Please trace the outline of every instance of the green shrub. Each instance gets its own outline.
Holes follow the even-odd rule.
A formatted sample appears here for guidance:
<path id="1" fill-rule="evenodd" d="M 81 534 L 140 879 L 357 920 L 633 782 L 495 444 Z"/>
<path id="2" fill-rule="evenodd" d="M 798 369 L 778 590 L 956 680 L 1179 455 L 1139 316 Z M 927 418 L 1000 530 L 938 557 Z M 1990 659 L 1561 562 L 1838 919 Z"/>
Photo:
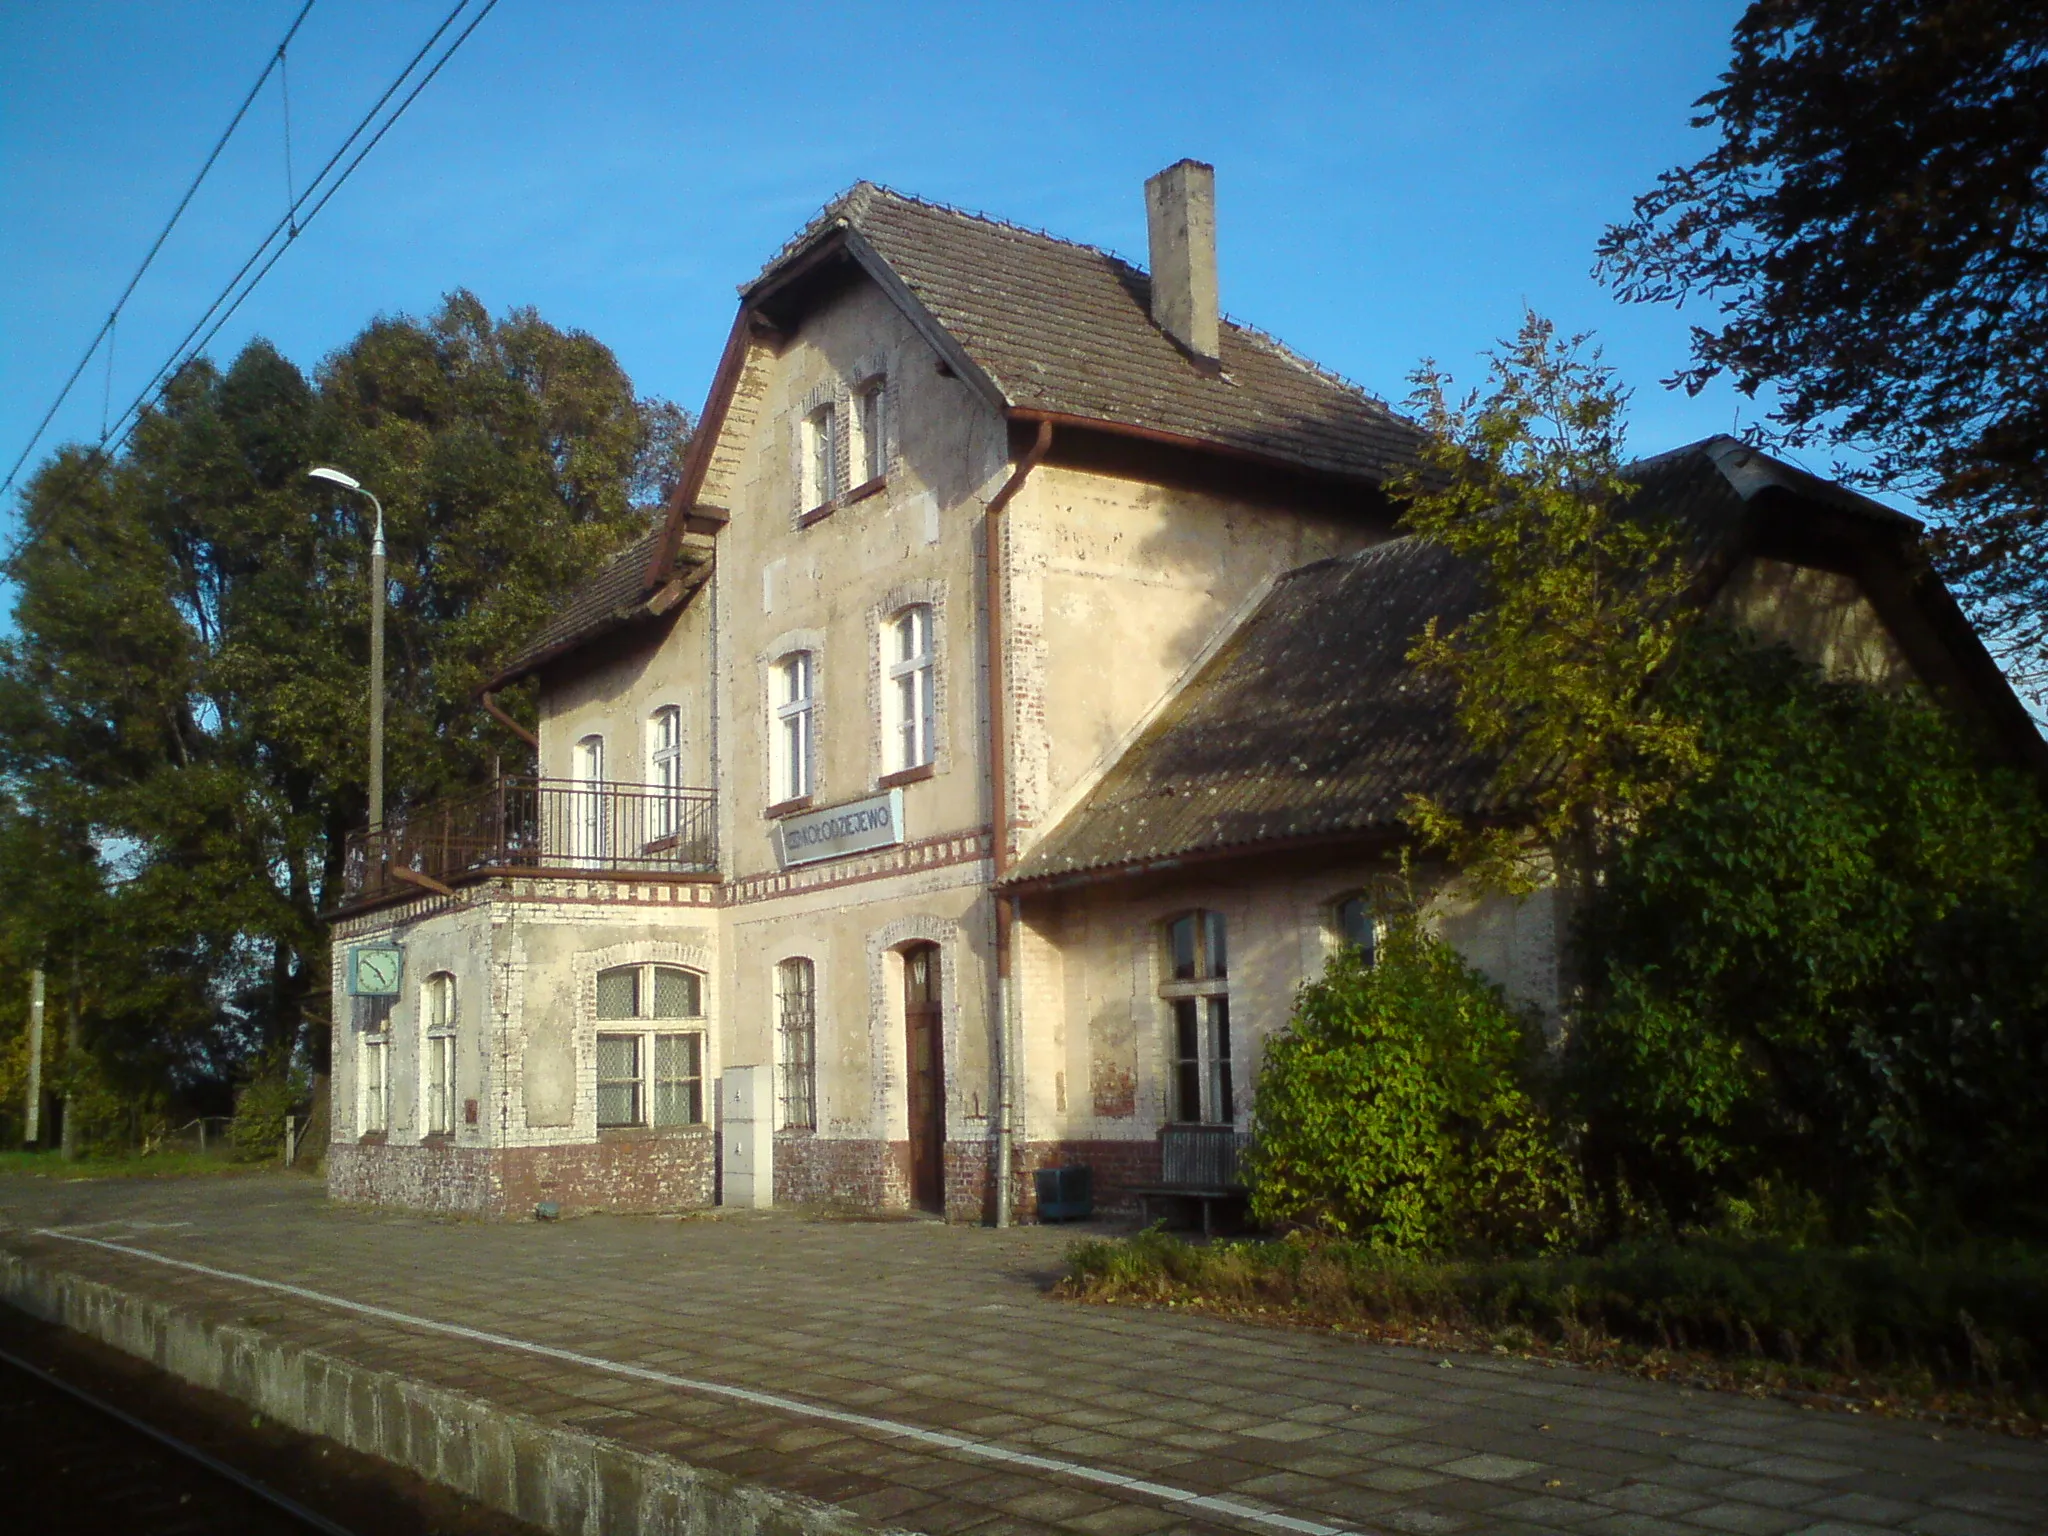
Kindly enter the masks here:
<path id="1" fill-rule="evenodd" d="M 1302 988 L 1289 1027 L 1268 1040 L 1253 1109 L 1253 1142 L 1245 1164 L 1252 1213 L 1263 1222 L 1304 1224 L 1396 1253 L 1542 1248 L 1568 1239 L 1577 1223 L 1577 1182 L 1549 1121 L 1525 1082 L 1540 1046 L 1534 1026 L 1511 1010 L 1500 993 L 1408 912 L 1389 917 L 1374 966 L 1349 949 L 1333 959 L 1323 979 Z"/>
<path id="2" fill-rule="evenodd" d="M 2048 1142 L 2037 1130 L 2048 1089 L 2048 872 L 2041 855 L 2048 820 L 2037 786 L 2016 772 L 1986 768 L 1973 742 L 1942 712 L 1918 697 L 1826 681 L 1784 649 L 1759 649 L 1723 629 L 1691 635 L 1666 688 L 1672 706 L 1698 722 L 1713 766 L 1627 840 L 1591 892 L 1576 927 L 1586 999 L 1572 1035 L 1569 1079 L 1594 1181 L 1612 1201 L 1653 1202 L 1671 1225 L 1699 1224 L 1763 1188 L 1786 1211 L 1814 1202 L 1835 1242 L 1859 1242 L 1890 1231 L 2037 1234 L 2048 1230 Z"/>
<path id="3" fill-rule="evenodd" d="M 1444 1329 L 1503 1340 L 1546 1341 L 1582 1350 L 1608 1339 L 1854 1374 L 1864 1371 L 2031 1396 L 2037 1405 L 2048 1379 L 2039 1321 L 2048 1314 L 2048 1254 L 2019 1248 L 1962 1249 L 1924 1257 L 1883 1250 L 1796 1247 L 1776 1242 L 1720 1239 L 1648 1240 L 1619 1245 L 1604 1254 L 1437 1261 L 1393 1255 L 1360 1242 L 1291 1239 L 1190 1245 L 1156 1228 L 1127 1240 L 1078 1243 L 1069 1253 L 1069 1291 L 1095 1298 L 1263 1307 L 1317 1322 Z"/>
<path id="4" fill-rule="evenodd" d="M 308 1088 L 304 1074 L 274 1060 L 259 1061 L 257 1071 L 238 1091 L 230 1133 L 236 1157 L 246 1161 L 273 1160 L 282 1158 L 286 1116 L 301 1112 Z"/>

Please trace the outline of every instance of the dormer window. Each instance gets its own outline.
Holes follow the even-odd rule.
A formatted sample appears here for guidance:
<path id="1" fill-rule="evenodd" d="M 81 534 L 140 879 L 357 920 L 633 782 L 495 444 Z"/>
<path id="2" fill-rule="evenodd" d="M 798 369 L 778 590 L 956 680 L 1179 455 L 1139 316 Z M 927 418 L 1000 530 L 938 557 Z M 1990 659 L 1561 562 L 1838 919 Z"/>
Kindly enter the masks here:
<path id="1" fill-rule="evenodd" d="M 802 430 L 802 510 L 809 511 L 822 507 L 836 496 L 839 485 L 836 407 L 828 403 L 811 412 L 804 420 Z"/>
<path id="2" fill-rule="evenodd" d="M 865 380 L 854 395 L 854 421 L 857 439 L 855 451 L 860 485 L 869 485 L 884 479 L 888 465 L 886 402 L 886 380 L 877 376 Z"/>

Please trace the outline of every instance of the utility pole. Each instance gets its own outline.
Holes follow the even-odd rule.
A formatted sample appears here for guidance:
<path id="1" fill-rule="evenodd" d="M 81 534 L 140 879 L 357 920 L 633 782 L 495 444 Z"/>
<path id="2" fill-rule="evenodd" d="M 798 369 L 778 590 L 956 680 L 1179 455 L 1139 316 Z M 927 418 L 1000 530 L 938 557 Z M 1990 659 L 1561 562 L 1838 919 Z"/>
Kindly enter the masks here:
<path id="1" fill-rule="evenodd" d="M 45 1000 L 45 974 L 39 964 L 32 970 L 29 1025 L 29 1054 L 25 1138 L 25 1145 L 32 1147 L 39 1141 L 42 1103 L 42 1065 Z"/>
<path id="2" fill-rule="evenodd" d="M 60 1156 L 66 1162 L 75 1160 L 78 1153 L 78 1128 L 76 1111 L 78 1100 L 75 1075 L 79 1064 L 80 1040 L 80 1026 L 78 990 L 78 969 L 74 955 L 67 1013 L 65 1043 L 65 1089 L 60 1130 Z"/>

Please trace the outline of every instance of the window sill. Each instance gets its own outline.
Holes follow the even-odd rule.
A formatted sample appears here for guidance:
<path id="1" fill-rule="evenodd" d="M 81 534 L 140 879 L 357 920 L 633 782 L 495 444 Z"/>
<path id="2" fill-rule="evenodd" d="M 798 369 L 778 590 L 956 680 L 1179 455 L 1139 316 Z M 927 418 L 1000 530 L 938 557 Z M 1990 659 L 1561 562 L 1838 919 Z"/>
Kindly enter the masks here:
<path id="1" fill-rule="evenodd" d="M 847 491 L 839 500 L 839 505 L 850 505 L 865 499 L 880 492 L 887 487 L 887 475 L 878 475 Z"/>
<path id="2" fill-rule="evenodd" d="M 929 762 L 881 776 L 876 782 L 878 789 L 888 789 L 932 778 L 935 774 L 935 766 Z"/>
<path id="3" fill-rule="evenodd" d="M 831 516 L 840 504 L 836 499 L 822 503 L 799 514 L 797 521 L 798 529 L 807 528 Z"/>
<path id="4" fill-rule="evenodd" d="M 707 1135 L 711 1128 L 706 1122 L 690 1124 L 654 1126 L 644 1125 L 622 1126 L 607 1126 L 598 1128 L 599 1142 L 627 1142 L 661 1140 L 692 1137 Z"/>
<path id="5" fill-rule="evenodd" d="M 358 1146 L 385 1146 L 388 1141 L 388 1133 L 384 1131 L 370 1131 L 361 1134 L 358 1139 Z"/>
<path id="6" fill-rule="evenodd" d="M 434 1132 L 422 1136 L 420 1144 L 424 1147 L 453 1147 L 455 1140 L 454 1134 L 450 1132 Z"/>
<path id="7" fill-rule="evenodd" d="M 770 805 L 763 812 L 764 817 L 771 820 L 778 820 L 806 812 L 813 807 L 813 796 L 805 795 Z"/>

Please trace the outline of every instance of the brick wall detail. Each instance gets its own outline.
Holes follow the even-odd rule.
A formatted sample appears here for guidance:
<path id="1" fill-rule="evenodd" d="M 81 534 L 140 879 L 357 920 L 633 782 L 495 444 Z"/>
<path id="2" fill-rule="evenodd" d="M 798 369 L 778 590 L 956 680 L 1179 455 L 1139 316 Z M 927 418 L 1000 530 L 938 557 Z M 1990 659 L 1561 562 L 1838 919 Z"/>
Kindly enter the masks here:
<path id="1" fill-rule="evenodd" d="M 337 1202 L 382 1204 L 427 1211 L 524 1218 L 542 1201 L 553 1201 L 565 1213 L 587 1210 L 660 1211 L 704 1209 L 714 1204 L 715 1140 L 708 1128 L 681 1132 L 609 1133 L 595 1143 L 498 1149 L 436 1145 L 331 1144 L 327 1161 L 328 1193 Z"/>

